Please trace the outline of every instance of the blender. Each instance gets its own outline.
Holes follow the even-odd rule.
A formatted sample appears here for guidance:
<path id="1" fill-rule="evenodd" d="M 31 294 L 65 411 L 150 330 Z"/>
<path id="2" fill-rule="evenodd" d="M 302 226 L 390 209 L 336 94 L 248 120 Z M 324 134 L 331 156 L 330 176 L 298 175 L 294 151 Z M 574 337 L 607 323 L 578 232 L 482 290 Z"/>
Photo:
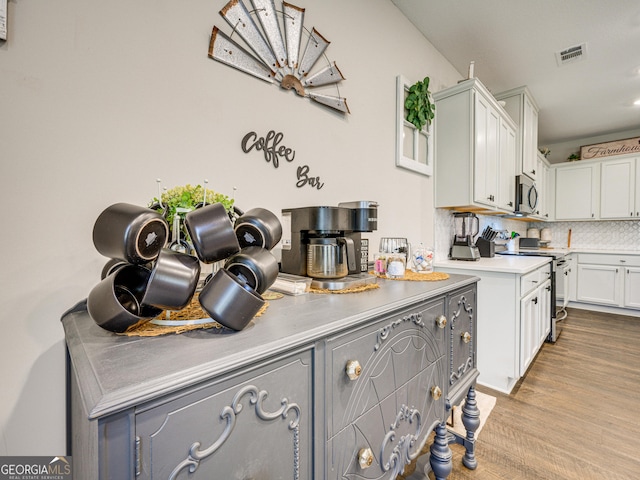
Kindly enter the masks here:
<path id="1" fill-rule="evenodd" d="M 474 213 L 468 212 L 456 212 L 454 215 L 455 233 L 453 243 L 450 251 L 449 258 L 457 260 L 467 260 L 474 261 L 480 259 L 480 253 L 478 248 L 474 242 L 474 237 L 479 233 L 479 219 Z"/>

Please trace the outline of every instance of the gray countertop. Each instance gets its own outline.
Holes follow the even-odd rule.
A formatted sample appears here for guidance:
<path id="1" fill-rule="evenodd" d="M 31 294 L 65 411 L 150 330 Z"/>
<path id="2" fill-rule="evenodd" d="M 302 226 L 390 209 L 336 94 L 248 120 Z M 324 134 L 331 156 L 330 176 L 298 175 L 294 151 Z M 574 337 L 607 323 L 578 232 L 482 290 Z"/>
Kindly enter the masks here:
<path id="1" fill-rule="evenodd" d="M 177 335 L 173 334 L 156 337 L 135 337 L 116 335 L 97 326 L 89 316 L 82 301 L 62 317 L 69 354 L 78 378 L 84 379 L 80 388 L 87 415 L 91 418 L 101 417 L 224 373 L 259 360 L 300 348 L 310 347 L 317 340 L 340 331 L 477 281 L 477 277 L 451 274 L 448 280 L 422 282 L 378 280 L 380 288 L 359 293 L 345 294 L 307 294 L 270 301 L 264 314 L 252 320 L 244 330 L 237 332 L 224 329 L 197 330 Z"/>

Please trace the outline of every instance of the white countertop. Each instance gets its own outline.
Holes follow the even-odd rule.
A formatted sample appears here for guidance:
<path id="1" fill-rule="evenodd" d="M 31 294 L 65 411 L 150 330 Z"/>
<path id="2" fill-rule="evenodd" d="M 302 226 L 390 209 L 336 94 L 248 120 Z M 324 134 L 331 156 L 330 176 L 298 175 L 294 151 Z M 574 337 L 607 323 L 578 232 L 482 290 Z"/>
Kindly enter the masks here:
<path id="1" fill-rule="evenodd" d="M 434 261 L 435 271 L 455 269 L 471 271 L 481 271 L 505 273 L 525 274 L 550 262 L 552 257 L 536 256 L 502 256 L 497 254 L 491 258 L 481 258 L 476 261 L 453 260 L 449 259 Z"/>
<path id="2" fill-rule="evenodd" d="M 606 249 L 584 248 L 572 248 L 568 249 L 568 253 L 586 253 L 603 254 L 626 255 L 640 255 L 640 250 L 620 250 Z"/>

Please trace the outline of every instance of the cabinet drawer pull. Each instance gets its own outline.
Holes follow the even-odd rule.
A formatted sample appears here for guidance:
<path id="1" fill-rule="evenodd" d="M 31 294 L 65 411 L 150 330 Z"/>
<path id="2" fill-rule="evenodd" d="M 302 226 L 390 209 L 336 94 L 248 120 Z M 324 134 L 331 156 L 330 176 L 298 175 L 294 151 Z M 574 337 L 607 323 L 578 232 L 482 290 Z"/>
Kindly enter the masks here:
<path id="1" fill-rule="evenodd" d="M 440 387 L 438 386 L 433 386 L 431 389 L 431 395 L 434 400 L 438 400 L 440 399 L 442 395 L 442 391 Z"/>
<path id="2" fill-rule="evenodd" d="M 447 324 L 447 318 L 443 315 L 441 315 L 436 318 L 436 323 L 438 327 L 442 329 L 443 327 L 444 329 Z"/>
<path id="3" fill-rule="evenodd" d="M 345 371 L 350 380 L 355 380 L 361 375 L 362 369 L 360 363 L 356 360 L 349 360 L 346 365 Z"/>
<path id="4" fill-rule="evenodd" d="M 362 448 L 358 453 L 358 459 L 359 465 L 361 469 L 365 469 L 369 468 L 372 464 L 374 458 L 372 450 L 369 448 Z"/>
<path id="5" fill-rule="evenodd" d="M 470 333 L 468 332 L 463 332 L 462 334 L 461 332 L 461 337 L 464 343 L 468 343 L 471 341 L 472 337 Z"/>

